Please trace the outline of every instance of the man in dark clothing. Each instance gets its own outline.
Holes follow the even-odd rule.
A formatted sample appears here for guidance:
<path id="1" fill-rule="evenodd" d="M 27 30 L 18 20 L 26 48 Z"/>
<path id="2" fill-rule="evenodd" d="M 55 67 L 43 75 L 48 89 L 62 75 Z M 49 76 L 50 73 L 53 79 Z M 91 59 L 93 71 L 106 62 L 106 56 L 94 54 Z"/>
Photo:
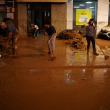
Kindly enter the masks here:
<path id="1" fill-rule="evenodd" d="M 49 54 L 52 55 L 50 56 L 55 58 L 54 55 L 55 46 L 56 32 L 55 28 L 51 25 L 50 24 L 49 22 L 45 22 L 44 27 L 45 25 L 45 35 L 47 31 L 47 43 L 49 51 Z M 52 46 L 52 50 L 51 48 Z M 50 46 L 50 44 L 51 44 L 51 45 Z"/>
<path id="2" fill-rule="evenodd" d="M 12 53 L 13 51 L 12 57 L 16 57 L 17 53 L 17 48 L 18 48 L 17 44 L 18 38 L 18 30 L 13 26 L 9 24 L 7 24 L 4 22 L 2 22 L 1 25 L 2 28 L 7 30 L 9 34 L 8 39 L 7 45 L 12 39 Z"/>

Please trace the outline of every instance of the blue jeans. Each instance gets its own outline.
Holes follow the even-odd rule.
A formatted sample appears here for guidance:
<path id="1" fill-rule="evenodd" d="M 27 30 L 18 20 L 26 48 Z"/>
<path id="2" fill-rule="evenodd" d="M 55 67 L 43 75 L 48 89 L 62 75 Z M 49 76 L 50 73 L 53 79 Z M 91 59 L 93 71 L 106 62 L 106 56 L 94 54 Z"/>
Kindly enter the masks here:
<path id="1" fill-rule="evenodd" d="M 51 47 L 52 49 L 52 53 L 55 49 L 55 45 L 56 33 L 55 34 L 53 38 L 49 44 L 48 42 L 52 36 L 53 35 L 47 35 L 47 43 L 49 51 L 51 51 Z"/>

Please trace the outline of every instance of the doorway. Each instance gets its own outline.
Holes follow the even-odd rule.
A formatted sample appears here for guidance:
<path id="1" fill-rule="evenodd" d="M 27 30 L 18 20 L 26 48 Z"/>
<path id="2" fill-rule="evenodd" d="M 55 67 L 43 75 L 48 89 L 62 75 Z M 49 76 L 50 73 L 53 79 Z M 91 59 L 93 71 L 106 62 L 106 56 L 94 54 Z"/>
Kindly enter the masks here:
<path id="1" fill-rule="evenodd" d="M 5 6 L 0 6 L 0 23 L 1 25 L 1 21 L 2 23 L 5 16 Z M 0 25 L 0 34 L 1 36 L 3 33 L 2 34 L 3 30 Z"/>
<path id="2" fill-rule="evenodd" d="M 39 27 L 38 34 L 38 35 L 42 35 L 44 32 L 43 28 L 45 20 L 46 21 L 50 21 L 51 23 L 51 13 L 50 4 L 45 3 L 47 4 L 42 3 L 44 4 L 38 3 L 34 4 L 28 4 L 28 32 L 29 34 L 28 35 L 33 32 L 31 32 L 32 30 L 30 28 L 30 24 L 33 23 Z"/>
<path id="3" fill-rule="evenodd" d="M 0 25 L 3 20 L 5 16 L 5 6 L 0 6 Z"/>

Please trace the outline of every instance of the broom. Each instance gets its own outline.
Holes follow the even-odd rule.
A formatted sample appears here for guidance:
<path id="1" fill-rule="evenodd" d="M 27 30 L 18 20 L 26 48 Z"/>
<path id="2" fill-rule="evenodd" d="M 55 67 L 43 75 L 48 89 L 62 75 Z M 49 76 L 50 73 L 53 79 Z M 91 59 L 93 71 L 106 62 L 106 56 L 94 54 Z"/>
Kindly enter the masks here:
<path id="1" fill-rule="evenodd" d="M 105 59 L 108 59 L 110 57 L 106 55 L 99 45 L 95 39 L 96 44 L 99 46 L 99 47 L 103 54 Z"/>

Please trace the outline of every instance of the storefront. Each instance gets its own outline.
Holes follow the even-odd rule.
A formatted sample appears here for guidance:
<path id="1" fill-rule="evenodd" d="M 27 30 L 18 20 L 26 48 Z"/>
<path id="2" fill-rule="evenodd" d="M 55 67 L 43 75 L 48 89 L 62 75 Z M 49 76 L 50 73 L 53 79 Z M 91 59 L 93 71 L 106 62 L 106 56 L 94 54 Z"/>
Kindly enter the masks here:
<path id="1" fill-rule="evenodd" d="M 97 29 L 96 34 L 98 34 L 102 28 L 103 27 L 108 25 L 108 21 L 109 21 L 108 19 L 109 14 L 108 10 L 109 12 L 109 0 L 73 0 L 73 29 L 78 29 L 82 30 L 85 34 L 85 29 L 81 28 L 81 24 L 82 25 L 88 22 L 90 20 L 88 19 L 94 18 L 95 20 L 95 25 Z M 110 20 L 110 16 L 109 18 Z"/>
<path id="2" fill-rule="evenodd" d="M 49 3 L 36 3 L 38 4 L 33 3 L 29 3 L 27 4 L 28 6 L 28 33 L 32 32 L 31 31 L 30 28 L 30 24 L 33 23 L 39 27 L 38 33 L 40 34 L 44 33 L 43 30 L 44 22 L 46 21 L 50 21 L 51 24 L 51 4 Z"/>
<path id="3" fill-rule="evenodd" d="M 6 14 L 8 19 L 9 17 L 12 21 L 13 20 L 14 23 L 16 23 L 15 19 L 16 21 L 17 17 L 16 19 L 15 6 L 15 0 L 0 0 L 0 24 L 2 22 Z"/>
<path id="4" fill-rule="evenodd" d="M 67 1 L 65 0 L 55 0 L 57 1 L 51 0 L 17 0 L 18 19 L 18 27 L 20 36 L 29 36 L 30 30 L 30 24 L 33 23 L 39 26 L 39 29 L 38 34 L 42 34 L 43 32 L 43 26 L 45 21 L 50 21 L 52 25 L 54 25 L 57 31 L 57 33 L 63 31 L 61 30 L 66 29 L 67 10 L 67 4 L 66 6 Z"/>
<path id="5" fill-rule="evenodd" d="M 81 25 L 85 24 L 92 18 L 96 19 L 95 20 L 95 26 L 97 27 L 97 31 L 96 33 L 98 34 L 102 27 L 108 25 L 108 21 L 109 12 L 108 13 L 109 7 L 109 0 L 55 0 L 57 1 L 53 0 L 16 0 L 15 10 L 14 17 L 15 15 L 16 26 L 19 30 L 20 36 L 28 36 L 28 35 L 30 32 L 30 23 L 34 22 L 33 23 L 38 25 L 39 27 L 39 33 L 43 33 L 43 26 L 45 21 L 49 20 L 53 26 L 55 26 L 57 33 L 58 33 L 64 30 L 65 29 L 78 29 L 84 32 L 85 34 L 85 29 L 81 28 Z"/>

